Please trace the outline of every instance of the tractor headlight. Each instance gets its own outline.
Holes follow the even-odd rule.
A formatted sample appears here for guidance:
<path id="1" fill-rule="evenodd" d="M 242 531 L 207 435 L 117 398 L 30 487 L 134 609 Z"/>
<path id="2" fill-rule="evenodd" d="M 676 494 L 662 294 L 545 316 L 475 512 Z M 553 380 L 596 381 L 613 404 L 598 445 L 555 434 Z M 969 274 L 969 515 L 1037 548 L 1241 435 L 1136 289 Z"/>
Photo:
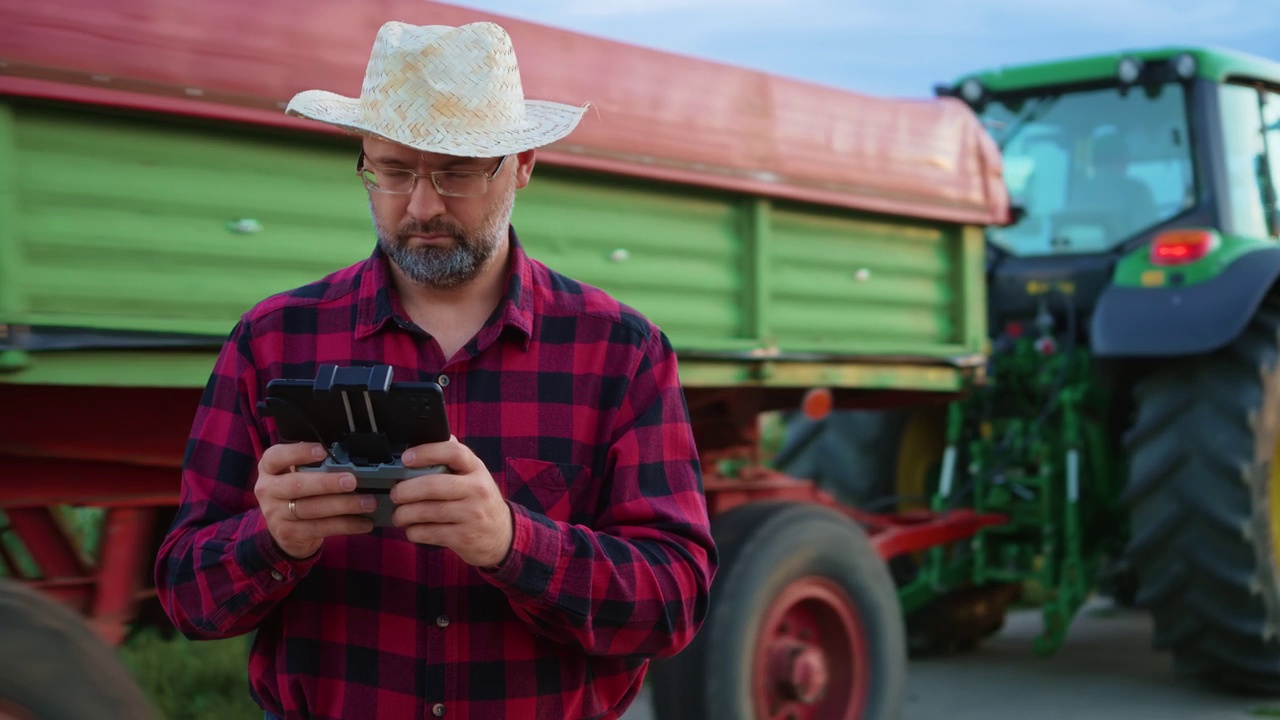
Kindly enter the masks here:
<path id="1" fill-rule="evenodd" d="M 1181 80 L 1188 80 L 1194 77 L 1197 70 L 1197 62 L 1195 58 L 1192 54 L 1183 52 L 1171 59 L 1171 64 L 1175 73 Z"/>
<path id="2" fill-rule="evenodd" d="M 983 97 L 985 92 L 981 82 L 974 78 L 970 78 L 961 85 L 961 95 L 965 101 L 972 105 L 976 105 Z"/>
<path id="3" fill-rule="evenodd" d="M 1142 71 L 1142 62 L 1136 58 L 1127 57 L 1120 60 L 1117 67 L 1117 78 L 1122 85 L 1130 85 L 1136 82 L 1140 78 Z"/>

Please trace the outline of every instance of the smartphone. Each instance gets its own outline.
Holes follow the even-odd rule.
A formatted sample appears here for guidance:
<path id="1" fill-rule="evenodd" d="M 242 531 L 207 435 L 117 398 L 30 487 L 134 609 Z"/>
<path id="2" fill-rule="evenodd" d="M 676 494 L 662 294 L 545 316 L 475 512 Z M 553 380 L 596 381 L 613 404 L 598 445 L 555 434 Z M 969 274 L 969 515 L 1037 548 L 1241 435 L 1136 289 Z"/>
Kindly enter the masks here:
<path id="1" fill-rule="evenodd" d="M 356 465 L 375 465 L 392 462 L 408 448 L 419 444 L 446 441 L 451 437 L 441 386 L 434 382 L 390 382 L 390 366 L 337 368 L 339 373 L 346 373 L 347 381 L 340 383 L 303 379 L 276 379 L 269 381 L 260 409 L 275 420 L 280 442 L 318 442 L 329 448 L 339 444 Z M 335 366 L 321 366 L 318 377 L 332 378 Z M 351 382 L 350 377 L 363 378 L 366 374 L 373 378 L 369 383 Z"/>

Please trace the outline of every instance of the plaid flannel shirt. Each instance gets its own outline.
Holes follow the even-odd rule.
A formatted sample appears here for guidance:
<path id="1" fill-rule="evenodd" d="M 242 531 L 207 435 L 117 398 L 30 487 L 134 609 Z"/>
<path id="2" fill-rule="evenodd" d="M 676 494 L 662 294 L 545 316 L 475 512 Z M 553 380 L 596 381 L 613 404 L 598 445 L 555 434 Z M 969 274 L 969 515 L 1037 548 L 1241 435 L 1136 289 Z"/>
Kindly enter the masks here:
<path id="1" fill-rule="evenodd" d="M 474 339 L 452 360 L 403 313 L 382 252 L 309 285 L 264 300 L 240 319 L 218 359 L 196 415 L 182 475 L 181 506 L 155 563 L 158 595 L 175 625 L 190 638 L 227 638 L 257 630 L 249 663 L 252 695 L 268 712 L 288 718 L 617 718 L 638 694 L 649 658 L 672 655 L 691 640 L 706 614 L 717 552 L 711 540 L 697 457 L 672 347 L 657 327 L 601 291 L 568 279 L 526 255 L 512 230 L 510 272 L 502 302 Z M 273 424 L 255 409 L 268 380 L 280 377 L 313 378 L 320 363 L 393 365 L 395 380 L 439 380 L 443 386 L 451 429 L 485 464 L 514 511 L 514 540 L 509 558 L 492 573 L 468 566 L 447 549 L 410 543 L 398 528 L 376 528 L 369 536 L 329 537 L 313 559 L 292 560 L 272 541 L 253 494 L 258 458 L 276 440 Z"/>

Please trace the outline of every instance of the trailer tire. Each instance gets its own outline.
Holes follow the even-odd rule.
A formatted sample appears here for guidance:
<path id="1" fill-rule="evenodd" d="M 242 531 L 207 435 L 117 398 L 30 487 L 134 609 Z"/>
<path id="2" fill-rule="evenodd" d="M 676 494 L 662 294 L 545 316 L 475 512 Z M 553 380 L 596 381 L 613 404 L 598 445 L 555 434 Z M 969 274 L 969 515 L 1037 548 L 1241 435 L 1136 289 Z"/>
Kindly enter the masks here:
<path id="1" fill-rule="evenodd" d="M 795 709 L 794 717 L 877 720 L 897 717 L 905 688 L 907 665 L 904 631 L 893 581 L 862 528 L 834 511 L 814 505 L 791 503 L 753 503 L 725 514 L 712 525 L 722 560 L 712 590 L 712 605 L 703 627 L 689 647 L 673 658 L 652 663 L 656 716 L 662 720 L 752 720 L 763 717 L 788 717 L 787 709 Z"/>
<path id="2" fill-rule="evenodd" d="M 110 647 L 100 639 L 78 615 L 58 601 L 14 581 L 0 579 L 0 717 L 41 720 L 88 720 L 92 718 L 110 718 L 122 720 L 149 720 L 157 716 L 129 673 Z"/>
<path id="3" fill-rule="evenodd" d="M 1123 498 L 1131 512 L 1132 532 L 1127 554 L 1138 578 L 1136 604 L 1153 612 L 1155 648 L 1171 650 L 1177 672 L 1236 690 L 1280 694 L 1280 526 L 1280 463 L 1275 462 L 1280 434 L 1280 303 L 1267 302 L 1238 339 L 1216 353 L 1169 364 L 1149 374 L 1135 386 L 1136 418 L 1126 439 L 1131 475 Z"/>
<path id="4" fill-rule="evenodd" d="M 791 475 L 813 480 L 849 505 L 876 512 L 928 509 L 945 449 L 946 405 L 929 405 L 920 407 L 836 412 L 816 422 L 798 415 L 789 423 L 787 441 L 778 453 L 778 469 Z M 1019 595 L 1020 585 L 996 584 L 980 587 L 957 587 L 911 613 L 906 619 L 909 651 L 913 657 L 935 657 L 967 653 L 1003 628 L 1008 607 Z M 916 577 L 923 553 L 893 557 L 888 564 L 897 586 L 904 586 Z"/>

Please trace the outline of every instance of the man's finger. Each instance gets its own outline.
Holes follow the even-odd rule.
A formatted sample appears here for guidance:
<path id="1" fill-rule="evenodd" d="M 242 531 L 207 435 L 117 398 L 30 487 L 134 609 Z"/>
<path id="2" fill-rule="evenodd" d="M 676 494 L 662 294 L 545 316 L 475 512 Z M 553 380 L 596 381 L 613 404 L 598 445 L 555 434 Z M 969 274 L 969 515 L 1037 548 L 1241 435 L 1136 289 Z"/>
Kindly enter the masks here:
<path id="1" fill-rule="evenodd" d="M 373 530 L 373 519 L 352 515 L 348 515 L 303 521 L 306 526 L 305 531 L 308 536 L 322 538 L 337 535 L 350 535 L 367 534 Z"/>
<path id="2" fill-rule="evenodd" d="M 392 517 L 393 525 L 404 527 L 416 524 L 457 524 L 476 518 L 468 517 L 467 509 L 475 504 L 454 501 L 426 502 L 416 502 L 395 507 Z"/>
<path id="3" fill-rule="evenodd" d="M 324 449 L 319 443 L 289 443 L 274 445 L 266 449 L 259 463 L 260 474 L 277 475 L 283 474 L 294 466 L 313 464 L 322 460 L 327 456 Z"/>
<path id="4" fill-rule="evenodd" d="M 474 453 L 452 435 L 448 441 L 418 445 L 407 450 L 402 456 L 402 461 L 406 467 L 426 467 L 436 465 L 442 465 L 449 468 L 453 472 L 460 475 L 469 473 L 476 469 L 480 462 Z"/>
<path id="5" fill-rule="evenodd" d="M 356 478 L 349 473 L 293 472 L 277 476 L 274 483 L 267 488 L 267 494 L 278 499 L 285 500 L 346 493 L 353 491 L 357 485 Z"/>
<path id="6" fill-rule="evenodd" d="M 390 499 L 398 504 L 426 501 L 447 501 L 464 499 L 473 493 L 472 482 L 468 478 L 447 473 L 435 473 L 409 478 L 395 484 L 390 491 Z"/>
<path id="7" fill-rule="evenodd" d="M 416 524 L 406 528 L 405 537 L 411 542 L 419 544 L 432 545 L 443 547 L 453 547 L 457 538 L 458 526 L 450 524 Z"/>
<path id="8" fill-rule="evenodd" d="M 370 513 L 376 508 L 376 500 L 372 495 L 360 494 L 330 494 L 305 497 L 290 501 L 293 505 L 291 518 L 303 521 Z"/>

